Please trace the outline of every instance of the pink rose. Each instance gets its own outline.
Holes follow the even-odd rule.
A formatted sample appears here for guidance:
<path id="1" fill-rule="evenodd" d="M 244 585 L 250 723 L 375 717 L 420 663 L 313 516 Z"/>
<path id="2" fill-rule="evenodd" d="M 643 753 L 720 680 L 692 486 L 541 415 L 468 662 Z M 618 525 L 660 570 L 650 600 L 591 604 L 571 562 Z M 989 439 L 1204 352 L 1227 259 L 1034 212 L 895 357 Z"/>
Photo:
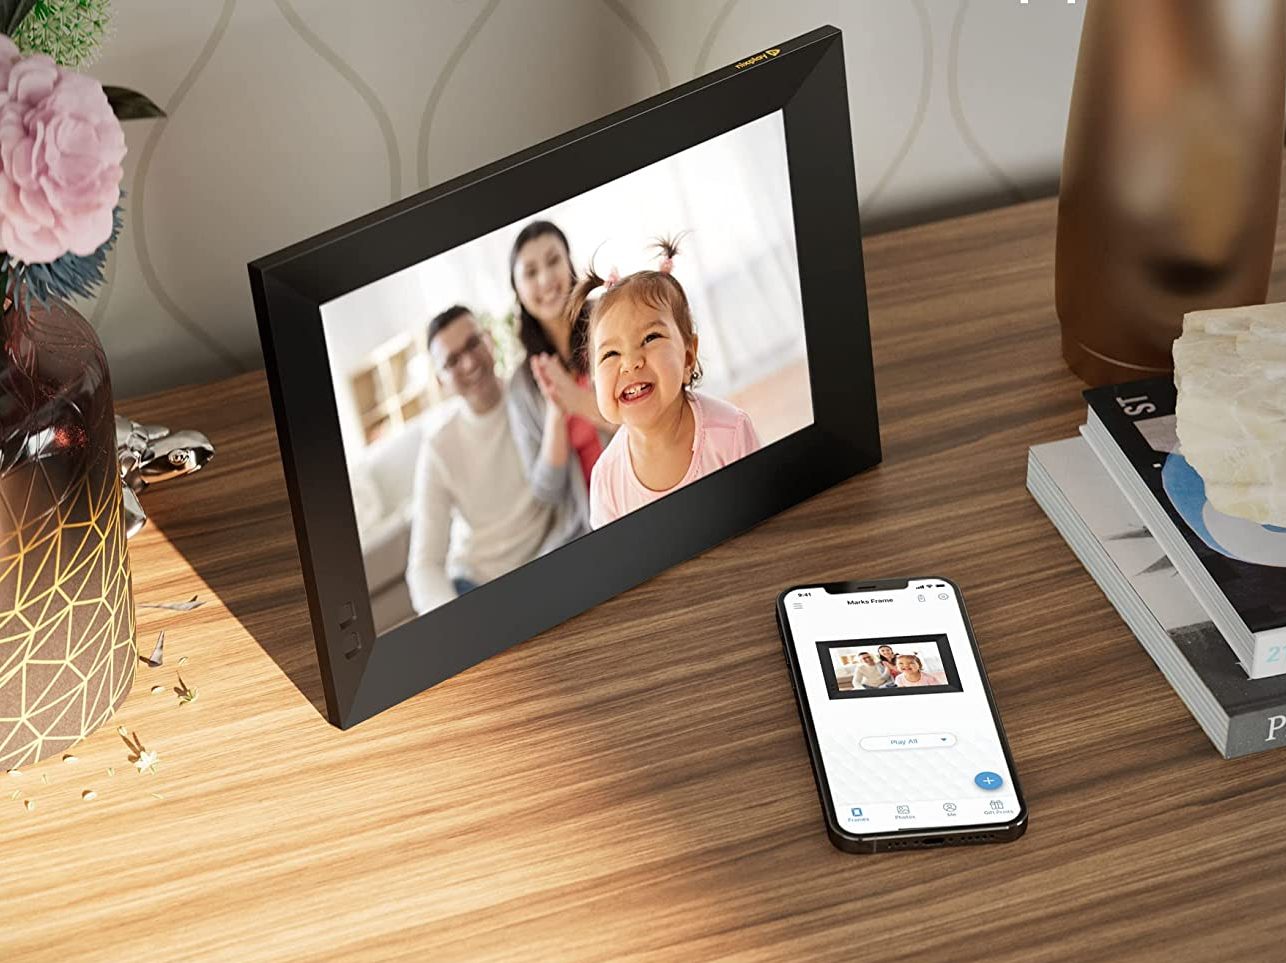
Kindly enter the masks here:
<path id="1" fill-rule="evenodd" d="M 47 263 L 69 252 L 88 256 L 110 238 L 123 170 L 120 164 L 126 152 L 123 132 L 98 81 L 59 67 L 47 56 L 20 57 L 9 38 L 0 37 L 0 186 L 0 246 L 15 259 L 27 263 Z"/>
<path id="2" fill-rule="evenodd" d="M 21 58 L 21 54 L 14 42 L 7 36 L 0 34 L 0 96 L 4 96 L 3 92 L 7 90 L 8 76 L 13 65 Z"/>

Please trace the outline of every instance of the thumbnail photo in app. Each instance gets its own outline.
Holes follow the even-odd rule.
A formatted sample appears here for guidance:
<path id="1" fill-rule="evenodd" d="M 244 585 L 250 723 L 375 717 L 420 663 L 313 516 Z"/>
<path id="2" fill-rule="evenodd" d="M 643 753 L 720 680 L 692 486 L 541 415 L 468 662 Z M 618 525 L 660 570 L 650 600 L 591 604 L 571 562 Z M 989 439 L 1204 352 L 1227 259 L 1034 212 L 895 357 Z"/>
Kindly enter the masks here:
<path id="1" fill-rule="evenodd" d="M 929 635 L 817 642 L 817 647 L 830 698 L 837 699 L 953 692 L 962 691 L 946 635 Z"/>

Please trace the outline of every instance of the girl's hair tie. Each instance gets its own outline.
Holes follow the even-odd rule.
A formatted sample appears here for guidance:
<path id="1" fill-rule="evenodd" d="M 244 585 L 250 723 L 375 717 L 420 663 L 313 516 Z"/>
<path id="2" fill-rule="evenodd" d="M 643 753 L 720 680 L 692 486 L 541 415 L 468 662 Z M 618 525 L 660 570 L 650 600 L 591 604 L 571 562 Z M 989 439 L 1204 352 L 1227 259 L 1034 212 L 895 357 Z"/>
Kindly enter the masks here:
<path id="1" fill-rule="evenodd" d="M 615 286 L 620 280 L 619 272 L 614 266 L 607 276 L 604 281 L 604 287 L 609 289 Z"/>
<path id="2" fill-rule="evenodd" d="M 659 270 L 662 273 L 669 274 L 672 272 L 673 264 L 673 256 L 667 256 L 660 261 Z"/>

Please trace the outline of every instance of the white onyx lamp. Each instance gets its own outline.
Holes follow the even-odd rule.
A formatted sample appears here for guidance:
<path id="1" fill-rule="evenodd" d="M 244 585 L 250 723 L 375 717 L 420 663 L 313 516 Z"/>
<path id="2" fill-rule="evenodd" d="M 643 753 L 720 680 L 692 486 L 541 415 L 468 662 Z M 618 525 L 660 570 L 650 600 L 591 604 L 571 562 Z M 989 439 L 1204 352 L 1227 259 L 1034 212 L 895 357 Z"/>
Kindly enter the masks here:
<path id="1" fill-rule="evenodd" d="M 1208 502 L 1218 511 L 1262 524 L 1286 527 L 1286 303 L 1272 304 L 1186 313 L 1181 337 L 1173 345 L 1174 373 L 1177 391 L 1176 426 L 1182 455 L 1204 480 Z"/>

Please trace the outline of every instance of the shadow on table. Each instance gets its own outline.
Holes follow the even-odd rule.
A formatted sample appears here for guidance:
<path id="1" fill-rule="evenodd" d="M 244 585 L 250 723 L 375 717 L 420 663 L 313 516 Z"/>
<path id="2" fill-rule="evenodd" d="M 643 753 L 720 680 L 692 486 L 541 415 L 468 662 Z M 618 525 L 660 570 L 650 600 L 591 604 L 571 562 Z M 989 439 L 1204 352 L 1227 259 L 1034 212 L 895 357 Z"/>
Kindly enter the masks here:
<path id="1" fill-rule="evenodd" d="M 270 464 L 254 464 L 244 457 L 239 465 L 216 459 L 198 475 L 147 490 L 141 499 L 149 518 L 148 525 L 159 530 L 236 619 L 324 718 L 327 711 L 291 520 L 274 447 Z"/>

